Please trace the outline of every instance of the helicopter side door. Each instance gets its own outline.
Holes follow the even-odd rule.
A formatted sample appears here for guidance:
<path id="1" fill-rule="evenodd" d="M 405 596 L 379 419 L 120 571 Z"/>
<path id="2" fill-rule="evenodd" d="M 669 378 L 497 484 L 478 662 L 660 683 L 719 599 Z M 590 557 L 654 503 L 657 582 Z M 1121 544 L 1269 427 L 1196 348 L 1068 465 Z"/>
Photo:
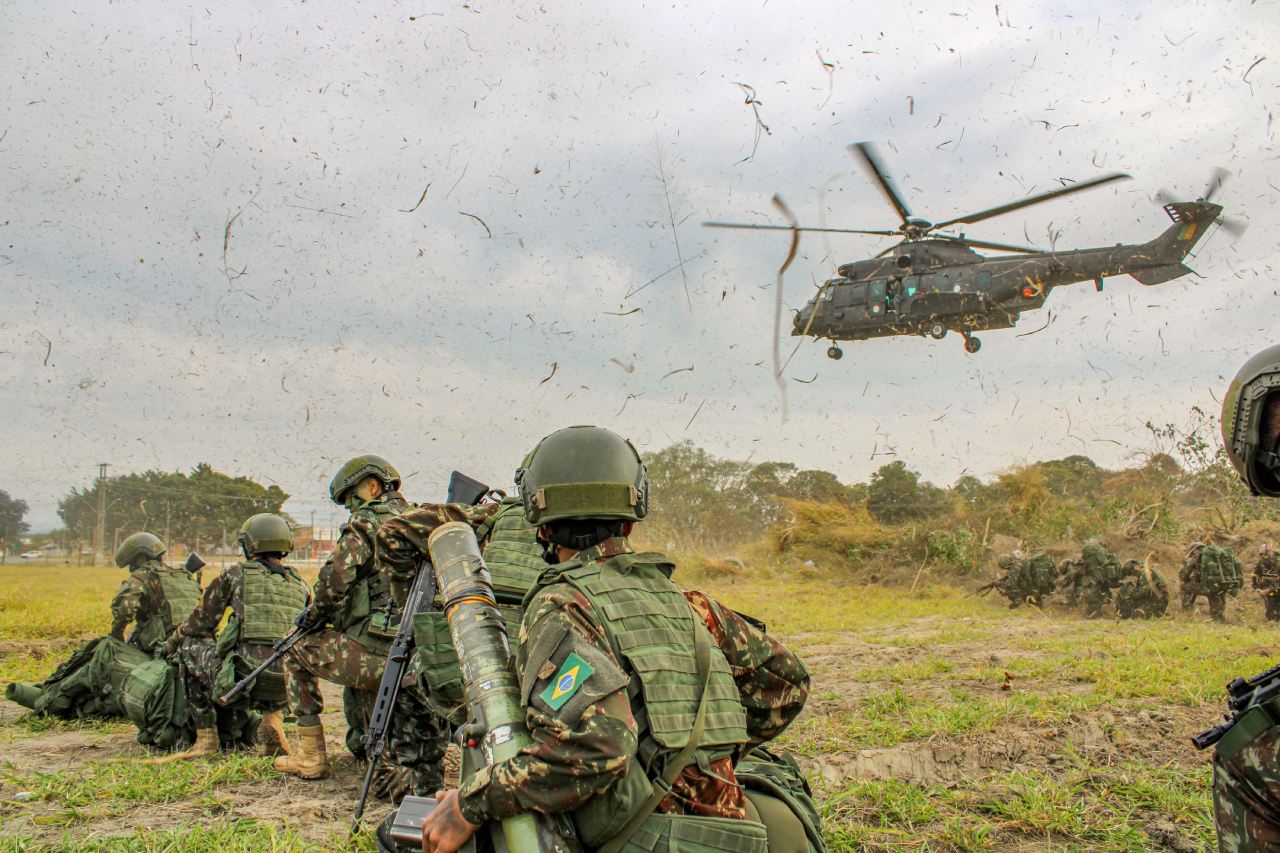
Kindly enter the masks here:
<path id="1" fill-rule="evenodd" d="M 862 282 L 837 285 L 833 290 L 832 303 L 831 308 L 837 321 L 854 324 L 865 321 L 867 314 L 867 284 Z"/>

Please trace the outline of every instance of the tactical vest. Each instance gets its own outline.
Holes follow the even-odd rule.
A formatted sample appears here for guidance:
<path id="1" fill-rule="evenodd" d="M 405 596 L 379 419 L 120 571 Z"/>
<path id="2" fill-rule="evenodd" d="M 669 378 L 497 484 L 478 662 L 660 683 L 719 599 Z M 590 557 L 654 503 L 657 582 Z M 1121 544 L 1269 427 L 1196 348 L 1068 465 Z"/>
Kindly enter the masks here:
<path id="1" fill-rule="evenodd" d="M 159 609 L 148 614 L 137 625 L 136 637 L 131 641 L 143 650 L 149 652 L 158 644 L 165 640 L 174 627 L 193 611 L 201 596 L 201 590 L 190 574 L 184 570 L 171 568 L 158 561 L 144 563 L 137 571 L 146 573 L 154 577 L 159 586 L 163 599 L 159 604 Z"/>
<path id="2" fill-rule="evenodd" d="M 367 574 L 358 577 L 351 582 L 339 608 L 330 621 L 335 629 L 347 634 L 369 650 L 386 655 L 395 630 L 393 625 L 387 630 L 377 631 L 382 621 L 376 615 L 384 610 L 390 598 L 389 585 L 381 572 L 369 570 Z M 408 505 L 396 510 L 385 498 L 363 504 L 351 517 L 358 518 L 371 524 L 375 531 L 386 521 L 399 515 Z M 343 536 L 351 529 L 349 524 L 343 528 Z"/>
<path id="3" fill-rule="evenodd" d="M 496 515 L 477 530 L 477 538 L 484 543 L 483 556 L 490 573 L 497 600 L 501 604 L 520 605 L 528 591 L 547 566 L 536 538 L 536 528 L 525 520 L 521 499 L 516 496 L 502 500 L 501 508 Z"/>
<path id="4" fill-rule="evenodd" d="M 238 644 L 273 644 L 292 630 L 296 616 L 307 604 L 310 589 L 291 567 L 286 567 L 287 573 L 281 574 L 268 570 L 261 562 L 250 560 L 240 564 L 242 575 L 242 617 L 239 627 Z"/>
<path id="5" fill-rule="evenodd" d="M 701 633 L 711 645 L 709 678 L 705 688 L 706 706 L 704 729 L 695 761 L 700 765 L 733 752 L 747 742 L 746 717 L 728 662 L 710 637 L 707 628 L 669 577 L 673 567 L 662 554 L 623 554 L 600 563 L 564 567 L 549 576 L 551 582 L 568 583 L 589 601 L 614 655 L 632 677 L 628 690 L 638 729 L 637 759 L 629 764 L 626 776 L 599 796 L 593 797 L 573 812 L 583 843 L 596 847 L 622 830 L 629 818 L 638 812 L 653 789 L 651 781 L 663 772 L 665 760 L 687 743 L 703 690 L 696 670 L 695 631 Z M 647 833 L 669 823 L 672 816 L 652 817 L 641 828 Z"/>

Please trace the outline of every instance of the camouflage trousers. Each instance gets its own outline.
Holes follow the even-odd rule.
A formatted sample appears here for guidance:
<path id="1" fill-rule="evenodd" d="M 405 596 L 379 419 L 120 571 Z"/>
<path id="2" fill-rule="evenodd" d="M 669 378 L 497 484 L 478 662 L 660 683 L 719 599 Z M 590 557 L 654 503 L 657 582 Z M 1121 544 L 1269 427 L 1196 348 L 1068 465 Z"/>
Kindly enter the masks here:
<path id="1" fill-rule="evenodd" d="M 372 652 L 342 632 L 326 629 L 309 636 L 295 646 L 286 658 L 285 668 L 290 707 L 296 715 L 320 714 L 324 707 L 319 685 L 320 679 L 344 685 L 344 710 L 349 729 L 346 745 L 354 753 L 363 752 L 357 738 L 373 708 L 385 665 L 385 657 Z M 406 674 L 400 688 L 387 739 L 386 758 L 412 771 L 414 789 L 433 794 L 443 783 L 442 762 L 450 730 L 448 724 L 433 711 L 412 675 Z"/>
<path id="2" fill-rule="evenodd" d="M 1280 590 L 1267 590 L 1263 598 L 1266 621 L 1280 621 Z"/>
<path id="3" fill-rule="evenodd" d="M 1192 609 L 1196 600 L 1200 595 L 1204 595 L 1208 601 L 1210 616 L 1217 621 L 1225 621 L 1226 590 L 1211 590 L 1193 587 L 1181 591 L 1181 604 L 1184 611 Z"/>
<path id="4" fill-rule="evenodd" d="M 1214 813 L 1220 853 L 1239 851 L 1246 853 L 1280 853 L 1280 727 L 1273 725 L 1228 758 L 1215 754 L 1213 762 L 1213 791 Z"/>
<path id="5" fill-rule="evenodd" d="M 285 659 L 285 675 L 290 708 L 296 716 L 319 715 L 325 708 L 319 684 L 320 679 L 348 687 L 355 703 L 363 704 L 366 709 L 372 706 L 372 699 L 379 686 L 386 657 L 373 652 L 341 632 L 330 628 L 311 634 L 295 645 Z M 353 716 L 347 708 L 349 724 Z M 344 703 L 348 695 L 344 691 Z"/>
<path id="6" fill-rule="evenodd" d="M 187 698 L 193 722 L 206 721 L 215 713 L 215 685 L 224 660 L 219 656 L 214 640 L 210 638 L 187 637 L 182 640 L 177 652 L 177 657 L 183 673 Z"/>

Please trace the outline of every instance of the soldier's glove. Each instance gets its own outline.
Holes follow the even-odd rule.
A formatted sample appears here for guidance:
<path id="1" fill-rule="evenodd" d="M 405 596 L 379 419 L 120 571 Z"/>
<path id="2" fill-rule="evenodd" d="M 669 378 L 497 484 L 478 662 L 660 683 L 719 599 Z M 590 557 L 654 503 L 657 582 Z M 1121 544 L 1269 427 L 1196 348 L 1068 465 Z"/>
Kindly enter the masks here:
<path id="1" fill-rule="evenodd" d="M 309 631 L 319 625 L 320 618 L 316 611 L 314 604 L 309 604 L 299 612 L 294 621 L 295 626 L 305 631 Z"/>

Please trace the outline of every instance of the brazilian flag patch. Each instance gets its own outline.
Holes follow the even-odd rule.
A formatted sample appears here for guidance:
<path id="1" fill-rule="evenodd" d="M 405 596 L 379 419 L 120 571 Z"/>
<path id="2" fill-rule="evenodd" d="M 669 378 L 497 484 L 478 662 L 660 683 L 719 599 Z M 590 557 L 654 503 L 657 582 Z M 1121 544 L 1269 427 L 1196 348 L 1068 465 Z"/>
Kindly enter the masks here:
<path id="1" fill-rule="evenodd" d="M 570 653 L 550 684 L 545 689 L 539 696 L 551 709 L 558 710 L 567 702 L 595 670 L 575 653 Z"/>

